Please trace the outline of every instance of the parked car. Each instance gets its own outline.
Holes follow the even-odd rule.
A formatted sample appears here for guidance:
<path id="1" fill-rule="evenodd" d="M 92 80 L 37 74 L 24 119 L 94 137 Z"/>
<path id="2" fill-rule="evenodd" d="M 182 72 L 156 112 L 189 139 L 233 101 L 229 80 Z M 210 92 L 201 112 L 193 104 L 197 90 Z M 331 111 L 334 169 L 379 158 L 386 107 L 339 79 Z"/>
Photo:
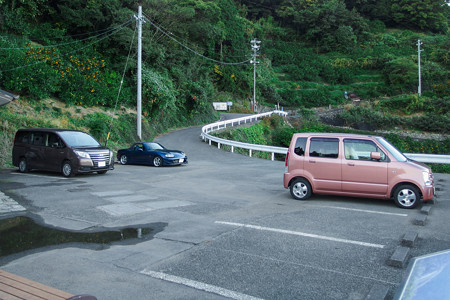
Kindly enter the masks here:
<path id="1" fill-rule="evenodd" d="M 122 149 L 118 150 L 117 154 L 117 158 L 120 163 L 124 165 L 127 164 L 133 164 L 152 165 L 156 167 L 165 166 L 169 166 L 187 164 L 188 162 L 187 157 L 183 151 L 175 150 L 169 150 L 160 144 L 156 142 L 140 142 L 132 144 L 129 149 Z"/>
<path id="2" fill-rule="evenodd" d="M 114 169 L 114 156 L 111 150 L 103 146 L 93 137 L 87 133 L 80 131 L 64 129 L 48 129 L 36 128 L 34 129 L 19 129 L 15 136 L 13 148 L 13 165 L 19 168 L 19 172 L 27 172 L 33 169 L 61 172 L 64 176 L 69 177 L 81 173 L 87 173 L 96 172 L 99 174 L 104 174 L 109 170 Z"/>
<path id="3" fill-rule="evenodd" d="M 303 200 L 307 199 L 314 193 L 360 197 L 393 199 L 396 205 L 402 208 L 414 208 L 422 201 L 428 201 L 434 198 L 434 181 L 431 169 L 426 165 L 407 158 L 397 149 L 382 137 L 362 135 L 322 133 L 295 133 L 292 138 L 286 158 L 284 178 L 284 187 L 289 188 L 293 199 Z"/>

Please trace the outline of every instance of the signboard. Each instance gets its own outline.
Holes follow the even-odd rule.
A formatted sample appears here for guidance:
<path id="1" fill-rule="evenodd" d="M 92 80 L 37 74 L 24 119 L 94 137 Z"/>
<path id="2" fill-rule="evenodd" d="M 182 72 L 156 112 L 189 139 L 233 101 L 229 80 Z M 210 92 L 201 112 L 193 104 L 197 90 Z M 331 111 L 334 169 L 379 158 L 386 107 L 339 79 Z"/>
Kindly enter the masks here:
<path id="1" fill-rule="evenodd" d="M 214 109 L 220 111 L 218 110 L 222 111 L 226 111 L 228 109 L 227 104 L 227 102 L 213 102 Z"/>

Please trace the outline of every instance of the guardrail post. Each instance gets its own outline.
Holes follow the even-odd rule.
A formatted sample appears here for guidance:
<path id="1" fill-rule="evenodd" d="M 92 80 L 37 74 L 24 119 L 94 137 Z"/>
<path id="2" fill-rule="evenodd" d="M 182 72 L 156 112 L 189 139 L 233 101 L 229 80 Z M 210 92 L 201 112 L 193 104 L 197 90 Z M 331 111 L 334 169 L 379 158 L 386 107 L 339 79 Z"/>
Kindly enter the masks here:
<path id="1" fill-rule="evenodd" d="M 274 159 L 275 153 L 273 152 L 272 151 L 271 160 L 274 161 Z"/>
<path id="2" fill-rule="evenodd" d="M 231 146 L 231 152 L 234 153 L 234 146 Z"/>
<path id="3" fill-rule="evenodd" d="M 218 143 L 218 149 L 220 149 L 221 145 L 222 144 Z"/>
<path id="4" fill-rule="evenodd" d="M 252 157 L 252 149 L 249 149 L 249 157 Z"/>

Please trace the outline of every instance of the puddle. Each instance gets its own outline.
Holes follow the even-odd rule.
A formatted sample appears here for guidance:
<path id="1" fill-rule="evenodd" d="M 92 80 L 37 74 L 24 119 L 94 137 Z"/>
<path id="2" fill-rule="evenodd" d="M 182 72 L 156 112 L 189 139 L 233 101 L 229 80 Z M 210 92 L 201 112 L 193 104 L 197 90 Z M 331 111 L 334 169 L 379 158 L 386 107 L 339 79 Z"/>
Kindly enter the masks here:
<path id="1" fill-rule="evenodd" d="M 126 228 L 108 231 L 90 232 L 73 232 L 50 228 L 39 225 L 31 219 L 27 217 L 20 216 L 12 218 L 0 220 L 0 257 L 24 251 L 47 246 L 76 242 L 83 243 L 110 244 L 110 243 L 129 239 L 142 238 L 153 232 L 153 228 Z"/>

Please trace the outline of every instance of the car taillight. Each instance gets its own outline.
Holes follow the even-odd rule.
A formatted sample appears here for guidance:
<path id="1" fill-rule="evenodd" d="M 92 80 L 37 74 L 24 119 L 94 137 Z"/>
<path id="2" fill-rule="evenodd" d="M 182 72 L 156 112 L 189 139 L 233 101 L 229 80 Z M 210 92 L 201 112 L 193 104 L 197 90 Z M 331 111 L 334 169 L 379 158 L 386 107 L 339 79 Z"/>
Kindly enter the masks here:
<path id="1" fill-rule="evenodd" d="M 288 165 L 289 153 L 289 150 L 286 155 L 285 163 L 285 167 L 289 166 Z"/>

